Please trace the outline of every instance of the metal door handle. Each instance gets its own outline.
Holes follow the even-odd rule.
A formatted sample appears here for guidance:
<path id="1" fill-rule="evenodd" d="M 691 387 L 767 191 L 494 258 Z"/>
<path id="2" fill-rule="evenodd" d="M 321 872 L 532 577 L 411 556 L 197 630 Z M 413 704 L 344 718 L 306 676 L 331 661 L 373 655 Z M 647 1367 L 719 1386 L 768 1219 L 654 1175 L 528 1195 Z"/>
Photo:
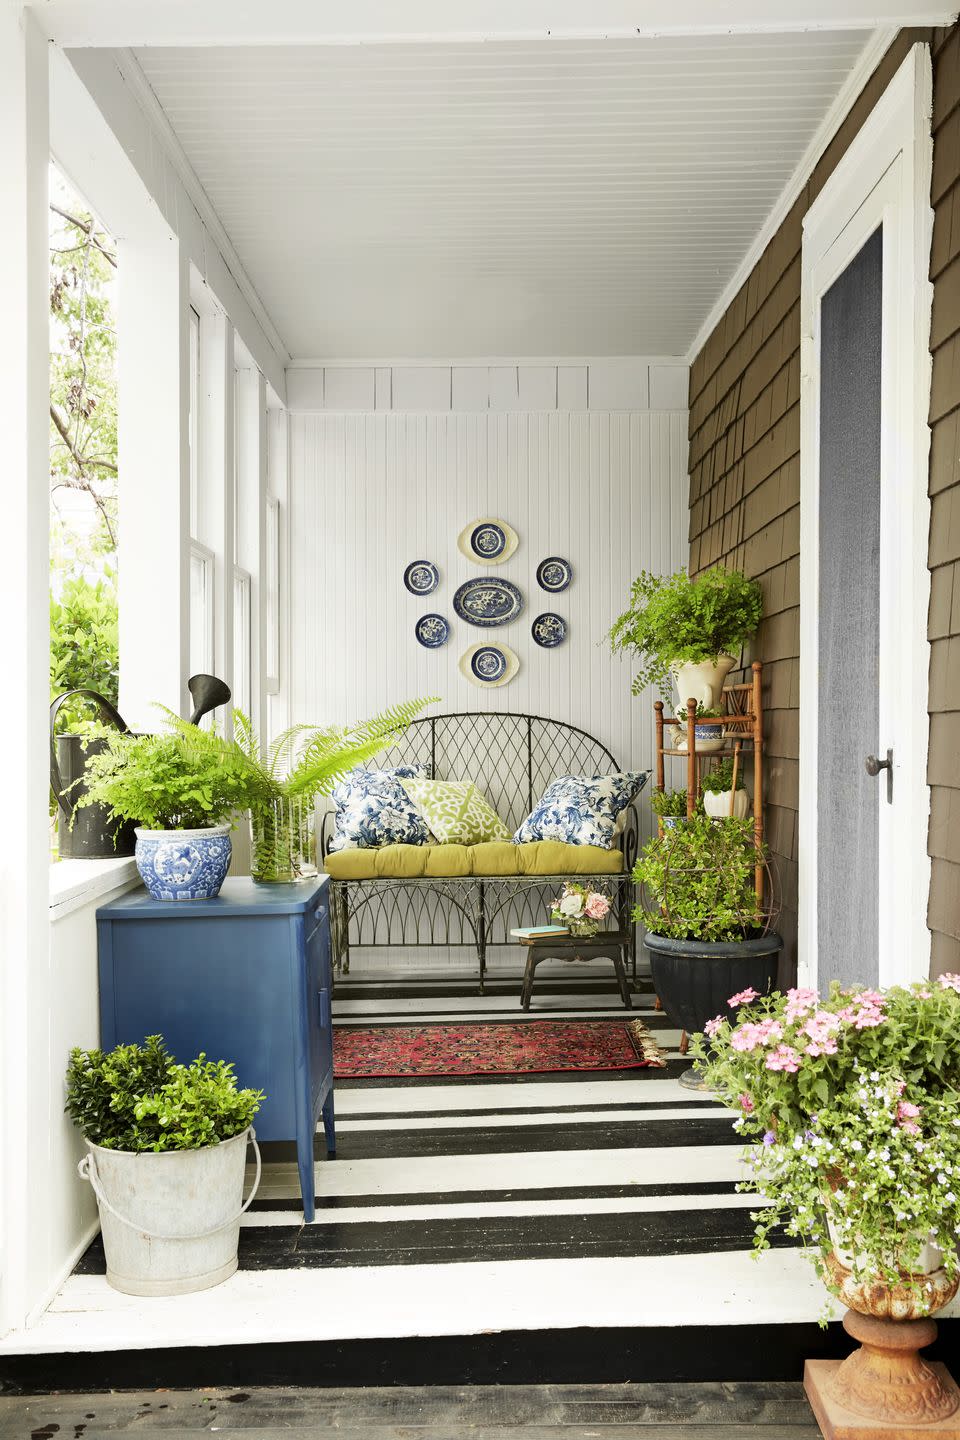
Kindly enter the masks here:
<path id="1" fill-rule="evenodd" d="M 868 755 L 865 760 L 865 766 L 868 776 L 877 777 L 883 769 L 887 771 L 887 797 L 888 803 L 892 803 L 893 789 L 893 749 L 887 749 L 886 758 L 881 760 L 874 755 Z"/>

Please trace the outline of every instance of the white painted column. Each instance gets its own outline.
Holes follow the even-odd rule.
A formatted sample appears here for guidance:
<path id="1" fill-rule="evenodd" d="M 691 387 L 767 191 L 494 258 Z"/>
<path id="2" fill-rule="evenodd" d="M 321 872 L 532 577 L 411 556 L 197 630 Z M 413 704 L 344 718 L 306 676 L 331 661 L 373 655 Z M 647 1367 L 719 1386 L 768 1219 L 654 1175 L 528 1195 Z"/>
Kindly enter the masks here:
<path id="1" fill-rule="evenodd" d="M 0 739 L 7 766 L 4 789 L 6 823 L 0 832 L 0 1334 L 23 1322 L 31 1304 L 31 1246 L 43 1239 L 31 1233 L 31 1200 L 45 1185 L 44 1073 L 32 1084 L 31 1057 L 34 1050 L 46 1061 L 49 996 L 48 873 L 49 869 L 47 724 L 49 644 L 48 564 L 49 506 L 48 175 L 48 46 L 29 11 L 18 5 L 0 6 L 0 137 L 0 310 L 5 322 L 0 357 L 0 403 L 3 407 L 4 456 L 3 523 L 0 527 L 0 602 L 4 616 L 4 676 L 8 701 L 0 710 Z"/>
<path id="2" fill-rule="evenodd" d="M 186 712 L 189 635 L 189 268 L 185 250 L 158 218 L 155 227 L 132 238 L 118 237 L 118 378 L 120 710 L 132 728 L 158 729 L 157 701 L 180 713 Z"/>

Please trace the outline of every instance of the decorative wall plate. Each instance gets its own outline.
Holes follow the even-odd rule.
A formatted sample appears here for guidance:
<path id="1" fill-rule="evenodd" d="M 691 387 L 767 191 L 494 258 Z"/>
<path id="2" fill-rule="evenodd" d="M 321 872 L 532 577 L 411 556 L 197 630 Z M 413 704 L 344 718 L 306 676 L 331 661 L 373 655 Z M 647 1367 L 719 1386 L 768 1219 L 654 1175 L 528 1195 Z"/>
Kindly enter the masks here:
<path id="1" fill-rule="evenodd" d="M 449 622 L 442 616 L 435 613 L 428 613 L 418 620 L 415 627 L 416 638 L 421 646 L 430 649 L 437 649 L 441 647 L 447 642 L 450 632 Z"/>
<path id="2" fill-rule="evenodd" d="M 498 518 L 486 517 L 474 521 L 467 525 L 458 538 L 458 548 L 466 558 L 477 563 L 489 565 L 501 564 L 513 554 L 518 544 L 518 535 L 506 522 Z"/>
<path id="3" fill-rule="evenodd" d="M 424 560 L 417 560 L 406 567 L 403 578 L 405 586 L 410 593 L 420 596 L 430 594 L 437 588 L 440 578 L 438 568 L 431 562 Z"/>
<path id="4" fill-rule="evenodd" d="M 549 557 L 540 562 L 536 572 L 538 585 L 544 590 L 553 593 L 558 593 L 567 589 L 572 579 L 572 567 L 568 561 L 559 557 Z"/>
<path id="5" fill-rule="evenodd" d="M 484 642 L 470 647 L 460 659 L 459 666 L 462 675 L 472 683 L 481 688 L 494 688 L 507 684 L 517 673 L 519 662 L 515 653 L 507 646 L 501 643 Z"/>
<path id="6" fill-rule="evenodd" d="M 523 607 L 523 598 L 518 586 L 504 579 L 491 576 L 467 581 L 459 586 L 453 597 L 454 610 L 458 616 L 472 624 L 483 627 L 492 627 L 507 624 L 518 617 Z"/>
<path id="7" fill-rule="evenodd" d="M 560 616 L 551 612 L 546 612 L 536 617 L 531 628 L 531 634 L 536 644 L 543 648 L 555 648 L 565 641 L 567 631 L 567 622 Z"/>

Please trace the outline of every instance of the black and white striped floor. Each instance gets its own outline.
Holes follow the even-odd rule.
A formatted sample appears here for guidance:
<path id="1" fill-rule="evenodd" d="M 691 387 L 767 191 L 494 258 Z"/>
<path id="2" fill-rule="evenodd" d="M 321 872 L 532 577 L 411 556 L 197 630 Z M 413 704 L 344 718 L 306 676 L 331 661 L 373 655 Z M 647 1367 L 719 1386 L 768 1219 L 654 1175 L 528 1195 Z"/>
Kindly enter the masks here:
<path id="1" fill-rule="evenodd" d="M 502 1337 L 528 1336 L 534 1348 L 550 1337 L 597 1337 L 646 1335 L 675 1378 L 712 1378 L 695 1363 L 725 1326 L 730 1355 L 738 1354 L 730 1327 L 777 1326 L 802 1330 L 806 1354 L 826 1297 L 811 1266 L 796 1247 L 782 1241 L 756 1261 L 750 1253 L 752 1198 L 735 1193 L 742 1169 L 730 1114 L 706 1097 L 680 1087 L 679 1037 L 641 982 L 632 1014 L 644 1020 L 667 1056 L 666 1068 L 600 1073 L 340 1082 L 336 1092 L 338 1159 L 317 1162 L 317 1220 L 304 1225 L 293 1162 L 271 1163 L 242 1231 L 240 1271 L 214 1290 L 177 1298 L 142 1300 L 107 1288 L 98 1241 L 17 1350 L 22 1353 L 136 1351 L 218 1346 L 226 1354 L 290 1347 L 335 1354 L 341 1384 L 347 1349 L 372 1343 L 380 1366 L 390 1343 L 408 1358 L 395 1374 L 412 1382 L 425 1366 L 420 1341 L 443 1346 L 448 1380 L 468 1377 L 458 1360 Z M 335 1018 L 339 1026 L 519 1018 L 519 969 L 495 968 L 482 998 L 470 974 L 389 972 L 358 969 L 336 989 Z M 530 1017 L 591 1017 L 623 1013 L 608 966 L 565 966 L 539 968 Z M 510 1367 L 530 1349 L 526 1341 L 497 1359 L 501 1379 L 539 1378 Z M 668 1337 L 684 1334 L 692 1358 L 684 1375 Z M 713 1379 L 734 1376 L 716 1357 Z"/>

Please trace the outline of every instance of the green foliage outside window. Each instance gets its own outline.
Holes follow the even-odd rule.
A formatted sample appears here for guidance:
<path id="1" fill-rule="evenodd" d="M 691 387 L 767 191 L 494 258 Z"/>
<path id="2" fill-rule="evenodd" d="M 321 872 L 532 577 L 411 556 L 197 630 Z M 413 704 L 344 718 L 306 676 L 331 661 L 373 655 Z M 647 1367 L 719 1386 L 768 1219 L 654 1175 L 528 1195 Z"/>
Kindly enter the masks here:
<path id="1" fill-rule="evenodd" d="M 154 1034 L 142 1045 L 119 1046 L 111 1051 L 73 1049 L 68 1066 L 66 1112 L 89 1141 L 107 1149 L 131 1152 L 192 1150 L 214 1145 L 240 1134 L 250 1126 L 264 1096 L 262 1091 L 238 1088 L 232 1065 L 222 1061 L 210 1062 L 202 1054 L 189 1064 L 178 1064 L 166 1050 L 161 1037 Z"/>

